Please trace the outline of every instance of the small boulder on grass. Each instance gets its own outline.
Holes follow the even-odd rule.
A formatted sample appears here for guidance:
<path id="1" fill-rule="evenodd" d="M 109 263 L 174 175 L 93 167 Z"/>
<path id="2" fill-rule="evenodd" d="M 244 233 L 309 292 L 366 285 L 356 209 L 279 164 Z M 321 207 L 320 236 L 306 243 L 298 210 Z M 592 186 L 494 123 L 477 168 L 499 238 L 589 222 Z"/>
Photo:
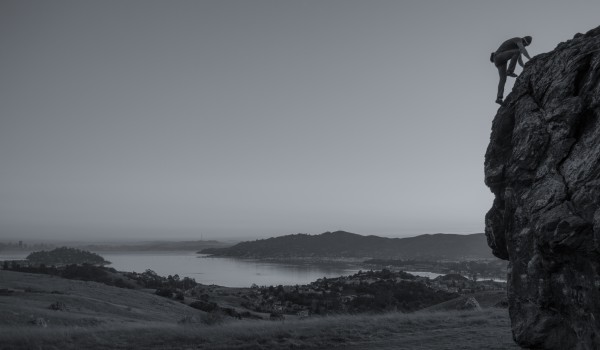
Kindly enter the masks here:
<path id="1" fill-rule="evenodd" d="M 45 319 L 41 317 L 38 317 L 30 321 L 31 324 L 44 328 L 46 328 L 48 325 L 48 321 Z"/>
<path id="2" fill-rule="evenodd" d="M 461 310 L 469 310 L 482 311 L 482 309 L 477 300 L 473 297 L 468 297 L 465 301 L 463 305 L 458 308 Z"/>

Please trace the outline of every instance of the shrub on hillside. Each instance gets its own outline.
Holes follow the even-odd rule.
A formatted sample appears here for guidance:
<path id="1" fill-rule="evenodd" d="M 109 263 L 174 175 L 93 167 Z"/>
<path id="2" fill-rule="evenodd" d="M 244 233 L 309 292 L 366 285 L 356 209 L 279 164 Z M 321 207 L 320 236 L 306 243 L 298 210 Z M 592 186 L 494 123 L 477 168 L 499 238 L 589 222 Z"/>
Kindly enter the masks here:
<path id="1" fill-rule="evenodd" d="M 54 303 L 52 303 L 49 307 L 49 309 L 57 311 L 63 311 L 67 310 L 67 308 L 65 304 L 62 302 L 58 301 Z"/>
<path id="2" fill-rule="evenodd" d="M 128 278 L 134 280 L 145 288 L 160 289 L 169 289 L 173 291 L 178 289 L 183 290 L 187 290 L 196 287 L 197 283 L 193 278 L 185 277 L 182 279 L 177 275 L 165 277 L 159 275 L 153 270 L 148 269 L 142 273 L 130 272 L 124 274 Z"/>
<path id="3" fill-rule="evenodd" d="M 63 278 L 80 280 L 89 281 L 93 281 L 107 284 L 111 285 L 112 281 L 107 272 L 101 267 L 96 266 L 87 264 L 79 265 L 72 264 L 65 267 L 61 274 Z"/>
<path id="4" fill-rule="evenodd" d="M 160 296 L 170 298 L 173 296 L 173 292 L 171 289 L 167 288 L 160 288 L 155 291 L 155 294 Z"/>
<path id="5" fill-rule="evenodd" d="M 217 304 L 213 302 L 197 301 L 193 302 L 188 306 L 190 306 L 199 310 L 207 312 L 212 312 L 218 310 L 219 308 Z"/>

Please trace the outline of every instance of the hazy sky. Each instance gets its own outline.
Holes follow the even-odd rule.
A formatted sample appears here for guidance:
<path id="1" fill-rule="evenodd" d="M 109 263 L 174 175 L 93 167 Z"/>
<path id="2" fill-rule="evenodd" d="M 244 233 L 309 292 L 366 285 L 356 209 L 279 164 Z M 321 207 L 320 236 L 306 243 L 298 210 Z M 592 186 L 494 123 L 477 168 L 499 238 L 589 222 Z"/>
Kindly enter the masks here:
<path id="1" fill-rule="evenodd" d="M 600 25 L 598 1 L 425 1 L 299 1 L 130 1 L 5 1 L 0 1 L 0 238 L 188 238 L 261 237 L 302 232 L 315 233 L 340 229 L 363 234 L 402 236 L 436 232 L 459 233 L 481 232 L 493 197 L 483 182 L 483 162 L 496 105 L 497 72 L 488 57 L 505 38 L 533 35 L 530 55 L 550 51 L 560 42 Z"/>

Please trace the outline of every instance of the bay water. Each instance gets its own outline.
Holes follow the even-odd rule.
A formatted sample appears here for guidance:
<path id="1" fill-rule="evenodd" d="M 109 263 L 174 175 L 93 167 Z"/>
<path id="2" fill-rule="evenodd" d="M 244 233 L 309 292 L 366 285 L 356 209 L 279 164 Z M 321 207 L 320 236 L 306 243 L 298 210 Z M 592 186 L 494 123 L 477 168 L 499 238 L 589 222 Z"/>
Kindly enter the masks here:
<path id="1" fill-rule="evenodd" d="M 227 258 L 223 257 L 213 257 L 206 255 L 187 252 L 143 253 L 120 252 L 110 253 L 104 252 L 100 255 L 112 262 L 111 267 L 121 271 L 128 271 L 143 272 L 148 268 L 163 276 L 179 274 L 180 278 L 187 277 L 193 278 L 200 284 L 212 284 L 229 287 L 249 287 L 255 284 L 259 286 L 307 284 L 320 278 L 354 274 L 359 270 L 343 264 L 310 264 L 271 262 L 255 260 Z"/>
<path id="2" fill-rule="evenodd" d="M 297 285 L 307 284 L 324 277 L 329 278 L 351 275 L 356 273 L 362 268 L 355 264 L 332 262 L 275 262 L 259 260 L 218 257 L 192 252 L 120 252 L 97 252 L 112 264 L 107 265 L 119 271 L 136 272 L 141 273 L 149 269 L 162 276 L 178 274 L 180 278 L 187 277 L 194 278 L 196 282 L 207 285 L 211 284 L 229 287 L 251 287 L 254 283 L 258 286 Z M 16 260 L 23 259 L 29 254 L 18 252 L 12 253 L 0 252 L 0 260 Z M 423 271 L 405 271 L 417 276 L 427 277 L 432 279 L 443 274 Z M 505 282 L 501 279 L 493 279 L 498 281 Z M 482 280 L 491 278 L 478 278 Z"/>
<path id="3" fill-rule="evenodd" d="M 141 273 L 149 269 L 162 276 L 178 274 L 180 278 L 187 277 L 193 278 L 199 283 L 208 285 L 212 284 L 229 287 L 249 287 L 255 284 L 259 286 L 307 284 L 323 277 L 327 278 L 355 274 L 360 268 L 346 264 L 331 263 L 288 263 L 218 257 L 213 257 L 193 252 L 98 252 L 102 257 L 111 262 L 108 266 L 120 271 L 136 272 Z"/>

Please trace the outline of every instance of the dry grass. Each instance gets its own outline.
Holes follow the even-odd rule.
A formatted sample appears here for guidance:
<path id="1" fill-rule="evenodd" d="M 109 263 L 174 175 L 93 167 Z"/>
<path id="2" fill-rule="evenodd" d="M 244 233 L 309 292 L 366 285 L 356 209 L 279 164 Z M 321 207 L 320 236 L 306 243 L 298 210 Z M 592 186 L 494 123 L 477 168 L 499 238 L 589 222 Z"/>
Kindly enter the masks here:
<path id="1" fill-rule="evenodd" d="M 332 348 L 357 349 L 519 349 L 512 341 L 507 310 L 490 308 L 479 311 L 458 312 L 454 311 L 425 312 L 410 314 L 393 313 L 378 315 L 350 315 L 308 318 L 304 320 L 272 321 L 232 321 L 211 326 L 201 321 L 205 314 L 181 304 L 145 292 L 124 290 L 92 283 L 55 279 L 29 274 L 13 275 L 0 271 L 0 288 L 37 288 L 36 292 L 25 292 L 0 298 L 0 321 L 0 349 L 234 349 L 328 349 Z M 43 317 L 49 320 L 48 327 L 44 328 L 28 323 L 34 317 Z M 59 300 L 69 307 L 66 311 L 49 310 L 48 305 Z M 189 323 L 177 323 L 187 315 Z M 65 294 L 50 293 L 52 289 Z"/>
<path id="2" fill-rule="evenodd" d="M 141 322 L 118 326 L 105 324 L 87 327 L 7 327 L 0 330 L 0 343 L 7 349 L 129 349 L 133 348 L 174 349 L 322 349 L 341 347 L 348 349 L 519 349 L 512 341 L 506 310 L 498 309 L 486 309 L 481 312 L 445 312 L 405 314 L 395 313 L 376 315 L 337 316 L 280 322 L 262 321 L 237 321 L 211 326 L 199 322 L 185 325 L 170 323 Z"/>

